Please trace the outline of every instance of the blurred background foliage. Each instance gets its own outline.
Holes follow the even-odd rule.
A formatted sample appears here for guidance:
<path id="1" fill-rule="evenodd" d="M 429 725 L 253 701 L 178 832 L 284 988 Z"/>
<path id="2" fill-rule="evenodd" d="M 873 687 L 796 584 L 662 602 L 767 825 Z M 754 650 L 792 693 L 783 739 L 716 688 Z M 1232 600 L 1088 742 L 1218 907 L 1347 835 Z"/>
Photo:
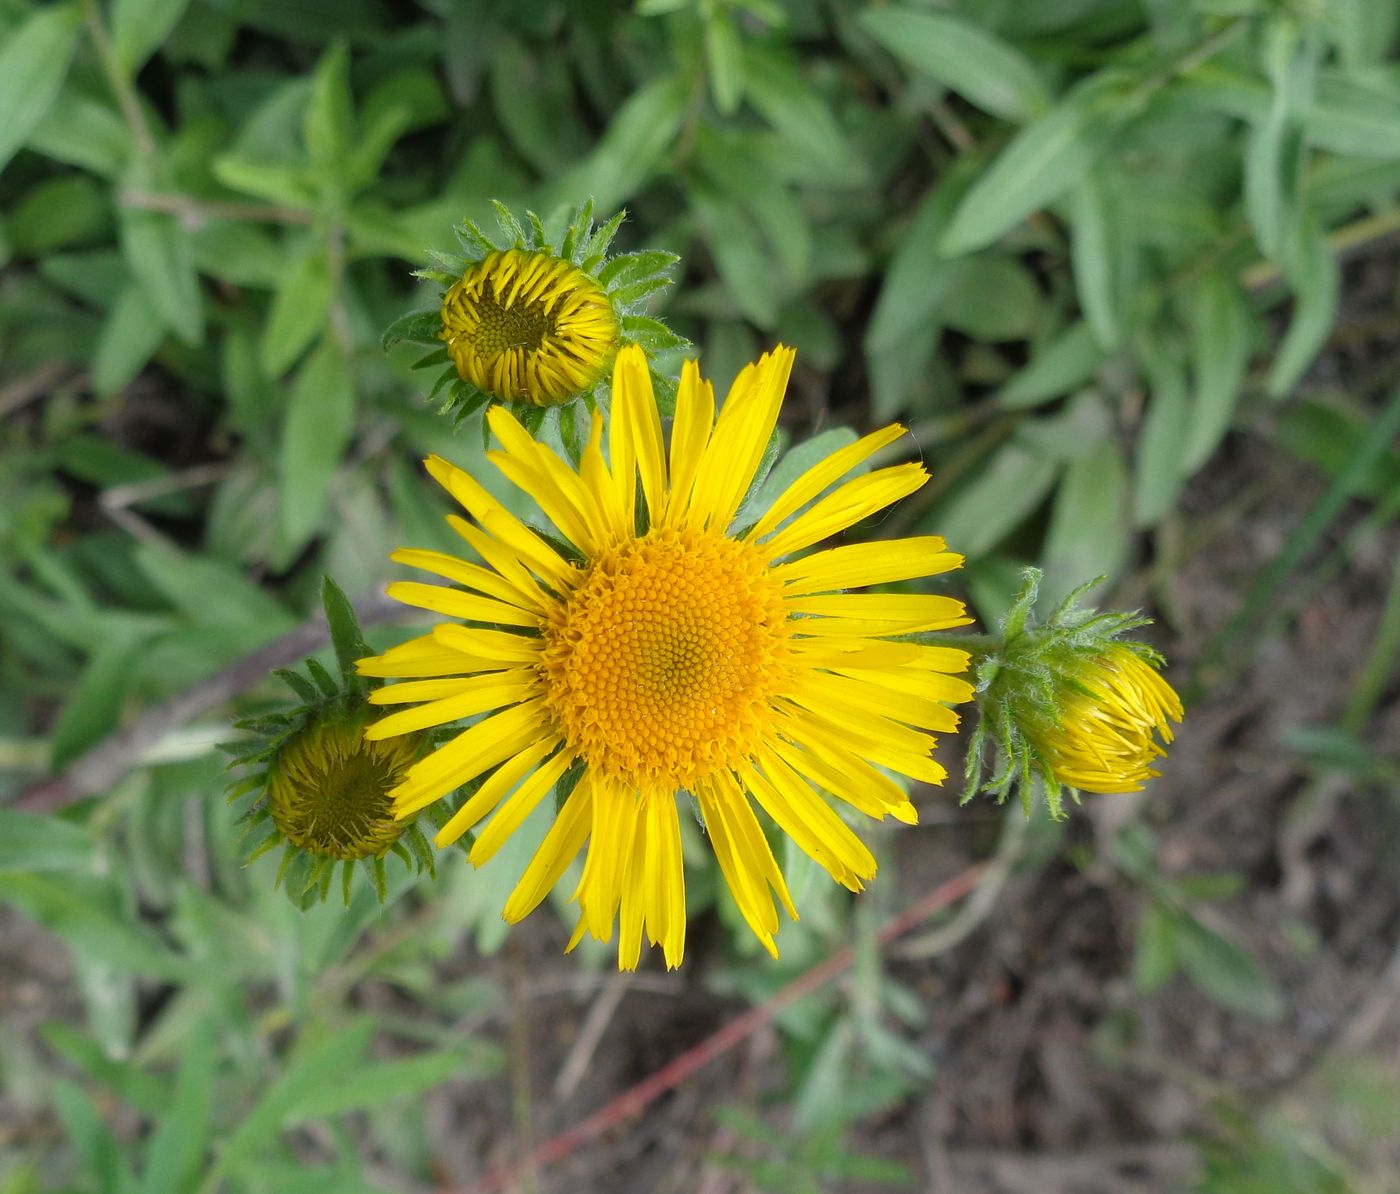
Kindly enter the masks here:
<path id="1" fill-rule="evenodd" d="M 786 419 L 795 435 L 907 421 L 935 480 L 882 524 L 882 533 L 938 532 L 971 558 L 965 582 L 984 619 L 1003 609 L 1021 563 L 1043 563 L 1052 600 L 1082 579 L 1149 559 L 1169 578 L 1181 494 L 1236 421 L 1269 409 L 1283 448 L 1382 503 L 1395 499 L 1399 462 L 1381 446 L 1359 463 L 1369 419 L 1344 397 L 1290 399 L 1336 322 L 1341 256 L 1400 228 L 1400 8 L 1388 0 L 790 0 L 546 1 L 0 0 L 0 798 L 79 758 L 132 712 L 215 675 L 307 618 L 323 571 L 357 594 L 387 579 L 392 546 L 437 544 L 445 533 L 415 458 L 436 450 L 476 471 L 482 437 L 427 410 L 411 352 L 380 353 L 381 328 L 430 297 L 408 275 L 464 215 L 488 222 L 493 197 L 555 218 L 583 198 L 630 213 L 618 245 L 681 253 L 679 282 L 660 312 L 699 347 L 705 372 L 722 388 L 742 362 L 779 339 L 800 351 Z M 119 785 L 53 819 L 0 808 L 0 897 L 65 940 L 82 1009 L 0 1043 L 5 1099 L 33 1129 L 0 1141 L 0 1191 L 424 1189 L 439 1142 L 414 1105 L 431 1088 L 482 1081 L 505 1063 L 487 1027 L 507 1005 L 497 977 L 473 976 L 458 947 L 499 950 L 501 880 L 524 860 L 511 850 L 478 875 L 453 865 L 431 890 L 399 881 L 383 914 L 370 894 L 302 915 L 272 891 L 266 866 L 242 872 L 214 746 L 230 712 L 167 732 Z M 910 1181 L 898 1165 L 841 1151 L 842 1126 L 931 1079 L 901 1037 L 921 1016 L 919 1001 L 884 973 L 848 903 L 791 860 L 803 923 L 786 927 L 775 967 L 717 945 L 711 988 L 756 1001 L 854 932 L 870 953 L 850 988 L 780 1021 L 790 1047 L 792 1140 L 734 1163 L 764 1189 Z M 1229 892 L 1229 879 L 1164 880 L 1141 838 L 1127 838 L 1114 862 L 1146 892 L 1134 978 L 1149 993 L 1180 971 L 1223 1006 L 1276 1018 L 1281 995 L 1266 973 L 1194 909 Z M 363 1006 L 352 995 L 366 974 L 388 975 L 404 1006 Z M 1221 1143 L 1211 1191 L 1281 1187 L 1220 1184 L 1239 1159 Z M 719 898 L 699 876 L 690 896 L 697 917 Z M 755 1133 L 753 1110 L 730 1109 L 733 1138 Z M 1342 1189 L 1330 1163 L 1306 1190 Z M 1272 1120 L 1249 1136 L 1288 1148 Z"/>

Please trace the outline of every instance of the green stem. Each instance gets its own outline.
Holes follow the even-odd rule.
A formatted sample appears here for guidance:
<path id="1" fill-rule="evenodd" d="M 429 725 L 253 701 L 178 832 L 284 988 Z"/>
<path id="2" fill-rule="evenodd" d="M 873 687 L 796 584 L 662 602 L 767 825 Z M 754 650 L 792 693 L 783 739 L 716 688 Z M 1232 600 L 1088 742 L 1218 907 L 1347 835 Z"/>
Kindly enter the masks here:
<path id="1" fill-rule="evenodd" d="M 95 49 L 124 119 L 130 130 L 142 157 L 149 159 L 155 158 L 157 148 L 155 140 L 146 121 L 136 91 L 118 61 L 96 0 L 82 0 L 82 11 Z"/>
<path id="2" fill-rule="evenodd" d="M 995 653 L 1003 647 L 1002 636 L 990 634 L 939 632 L 928 637 L 928 644 L 933 645 L 953 647 L 968 651 L 975 656 L 982 657 Z"/>

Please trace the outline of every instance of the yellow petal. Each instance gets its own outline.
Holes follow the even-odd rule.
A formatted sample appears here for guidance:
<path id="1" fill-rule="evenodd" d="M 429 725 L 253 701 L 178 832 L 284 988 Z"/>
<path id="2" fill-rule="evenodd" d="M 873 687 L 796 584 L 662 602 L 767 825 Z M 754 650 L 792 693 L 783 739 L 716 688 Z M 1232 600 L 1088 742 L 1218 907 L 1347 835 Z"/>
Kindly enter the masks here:
<path id="1" fill-rule="evenodd" d="M 873 472 L 847 482 L 828 495 L 760 545 L 768 559 L 776 559 L 824 540 L 869 517 L 920 488 L 929 477 L 921 465 L 905 464 Z"/>
<path id="2" fill-rule="evenodd" d="M 533 675 L 521 672 L 493 672 L 472 679 L 465 691 L 389 715 L 365 728 L 366 740 L 381 740 L 450 723 L 527 699 L 534 694 L 537 684 Z"/>
<path id="3" fill-rule="evenodd" d="M 392 792 L 395 817 L 402 819 L 519 752 L 546 735 L 547 715 L 542 701 L 532 700 L 503 710 L 470 727 L 409 769 L 404 780 Z"/>
<path id="4" fill-rule="evenodd" d="M 838 450 L 804 472 L 782 492 L 769 509 L 745 536 L 746 541 L 752 542 L 772 532 L 787 519 L 879 449 L 898 439 L 906 430 L 900 425 L 892 425 L 863 437 L 854 443 Z"/>
<path id="5" fill-rule="evenodd" d="M 697 362 L 688 359 L 682 367 L 671 434 L 670 455 L 671 488 L 665 517 L 666 525 L 679 526 L 687 523 L 695 479 L 713 428 L 715 403 L 712 385 L 701 378 Z"/>
<path id="6" fill-rule="evenodd" d="M 588 837 L 591 821 L 593 792 L 586 774 L 568 798 L 505 904 L 502 915 L 509 923 L 516 923 L 534 910 L 559 880 Z"/>
<path id="7" fill-rule="evenodd" d="M 930 576 L 962 566 L 962 557 L 945 551 L 944 540 L 933 535 L 840 546 L 818 552 L 798 560 L 776 565 L 770 574 L 785 585 L 787 595 L 794 596 Z"/>
<path id="8" fill-rule="evenodd" d="M 530 775 L 500 808 L 473 844 L 469 857 L 473 865 L 480 866 L 489 860 L 518 828 L 553 787 L 573 760 L 573 754 L 566 750 L 560 752 Z"/>
<path id="9" fill-rule="evenodd" d="M 450 845 L 484 818 L 519 781 L 534 769 L 557 745 L 557 739 L 547 738 L 537 742 L 533 742 L 513 757 L 503 762 L 451 817 L 436 834 L 435 841 L 440 848 Z M 477 859 L 474 847 L 471 861 L 477 866 L 486 859 Z"/>
<path id="10" fill-rule="evenodd" d="M 415 607 L 467 620 L 537 628 L 541 619 L 538 615 L 499 601 L 443 586 L 403 581 L 390 584 L 385 591 L 390 598 Z"/>
<path id="11" fill-rule="evenodd" d="M 431 633 L 411 639 L 388 650 L 380 655 L 358 660 L 355 665 L 358 674 L 371 677 L 396 678 L 429 677 L 457 675 L 474 670 L 469 665 L 469 660 L 458 651 L 444 647 Z"/>
<path id="12" fill-rule="evenodd" d="M 612 445 L 614 470 L 635 465 L 640 473 L 643 490 L 652 522 L 658 522 L 664 508 L 666 488 L 666 468 L 661 425 L 645 353 L 633 344 L 620 350 L 614 367 L 612 397 Z"/>
<path id="13" fill-rule="evenodd" d="M 526 587 L 519 586 L 498 573 L 442 552 L 416 549 L 399 549 L 389 554 L 391 560 L 409 567 L 419 568 L 508 604 L 542 613 L 548 608 L 546 601 L 533 582 Z"/>

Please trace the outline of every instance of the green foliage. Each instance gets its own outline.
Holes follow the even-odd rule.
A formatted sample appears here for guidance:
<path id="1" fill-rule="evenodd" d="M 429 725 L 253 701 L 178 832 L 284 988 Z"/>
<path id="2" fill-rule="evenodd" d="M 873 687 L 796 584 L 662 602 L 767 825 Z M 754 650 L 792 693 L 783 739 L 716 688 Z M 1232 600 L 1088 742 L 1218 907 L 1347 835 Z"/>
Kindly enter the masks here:
<path id="1" fill-rule="evenodd" d="M 1171 527 L 1182 491 L 1241 417 L 1277 401 L 1284 446 L 1338 480 L 1334 502 L 1390 499 L 1400 465 L 1359 404 L 1295 394 L 1336 323 L 1340 251 L 1393 231 L 1400 185 L 1400 92 L 1391 63 L 1399 29 L 1390 3 L 1076 2 L 669 0 L 534 4 L 4 0 L 0 24 L 0 799 L 293 629 L 312 612 L 327 571 L 357 597 L 388 578 L 390 548 L 452 541 L 414 457 L 441 451 L 521 513 L 524 499 L 486 468 L 473 412 L 459 436 L 425 404 L 439 359 L 379 345 L 380 330 L 433 346 L 438 285 L 413 285 L 412 274 L 493 217 L 492 199 L 543 215 L 519 237 L 562 238 L 581 202 L 629 216 L 602 271 L 637 306 L 627 332 L 653 352 L 674 348 L 667 325 L 695 343 L 720 391 L 742 362 L 778 338 L 799 346 L 798 391 L 830 422 L 907 420 L 937 480 L 902 519 L 976 557 L 967 582 L 987 621 L 1010 604 L 1021 563 L 1040 561 L 1051 602 L 1089 575 L 1122 573 L 1147 536 Z M 305 913 L 273 893 L 275 859 L 238 867 L 240 827 L 221 801 L 226 713 L 203 708 L 152 742 L 134 772 L 55 819 L 0 808 L 0 898 L 61 941 L 72 958 L 86 1024 L 47 1035 L 68 1076 L 39 1083 L 67 1142 L 23 1144 L 0 1186 L 184 1191 L 214 1164 L 231 1190 L 364 1189 L 362 1138 L 424 1184 L 435 1179 L 428 1148 L 372 1090 L 411 1100 L 447 1077 L 470 1081 L 500 1064 L 492 1049 L 424 1019 L 422 1051 L 402 1057 L 401 1023 L 355 1020 L 350 989 L 365 967 L 453 1023 L 492 1012 L 500 997 L 483 979 L 437 989 L 430 964 L 469 935 L 483 953 L 500 946 L 499 889 L 544 828 L 537 817 L 486 871 L 446 867 L 414 938 L 395 941 L 410 879 L 396 866 L 337 908 L 318 905 L 324 873 L 283 873 Z M 928 1079 L 895 1057 L 910 1028 L 896 985 L 882 980 L 859 1012 L 803 1000 L 783 1022 L 797 1115 L 756 1181 L 883 1181 L 896 1176 L 845 1151 L 851 1125 L 875 1108 L 837 1080 L 858 1063 L 885 1100 Z M 1179 971 L 1225 1005 L 1270 1014 L 1277 990 L 1198 907 L 1202 897 L 1151 872 L 1137 978 L 1149 988 Z M 804 920 L 785 929 L 783 966 L 798 967 L 852 934 L 848 908 L 795 857 L 785 865 Z M 1362 748 L 1350 726 L 1297 740 L 1315 765 L 1393 783 L 1394 764 Z M 768 488 L 851 434 L 838 425 L 781 459 L 775 437 Z M 300 703 L 324 700 L 330 657 L 283 677 Z M 341 668 L 364 648 L 334 592 L 326 600 Z M 1323 519 L 1260 581 L 1261 604 L 1288 578 Z M 761 999 L 778 979 L 745 959 L 745 999 Z M 259 687 L 240 711 L 275 718 L 282 699 Z M 676 254 L 686 263 L 675 293 L 647 292 Z M 1369 689 L 1393 667 L 1393 633 L 1367 670 Z M 566 448 L 582 431 L 562 415 L 541 430 Z M 734 911 L 698 879 L 692 907 Z"/>
<path id="2" fill-rule="evenodd" d="M 1284 1012 L 1283 994 L 1275 982 L 1246 950 L 1208 923 L 1198 906 L 1233 895 L 1242 885 L 1238 876 L 1229 874 L 1181 877 L 1164 875 L 1157 867 L 1155 845 L 1149 832 L 1141 826 L 1123 832 L 1114 844 L 1114 860 L 1122 870 L 1143 888 L 1145 899 L 1137 936 L 1132 978 L 1140 991 L 1151 994 L 1161 989 L 1182 971 L 1200 992 L 1223 1007 L 1267 1021 L 1279 1020 Z"/>

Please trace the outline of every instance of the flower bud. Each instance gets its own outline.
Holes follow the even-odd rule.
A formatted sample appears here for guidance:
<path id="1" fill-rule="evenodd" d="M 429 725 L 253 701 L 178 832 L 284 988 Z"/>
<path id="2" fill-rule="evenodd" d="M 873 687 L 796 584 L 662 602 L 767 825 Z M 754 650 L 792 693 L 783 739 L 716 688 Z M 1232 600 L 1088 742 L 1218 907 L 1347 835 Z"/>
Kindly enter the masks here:
<path id="1" fill-rule="evenodd" d="M 1131 612 L 1100 612 L 1080 607 L 1077 600 L 1097 580 L 1073 592 L 1043 625 L 1032 619 L 1040 576 L 1039 569 L 1026 569 L 1023 589 L 1003 624 L 1001 640 L 978 664 L 978 725 L 969 742 L 964 802 L 981 789 L 1003 800 L 1015 785 L 1028 813 L 1038 785 L 1054 818 L 1064 818 L 1062 792 L 1118 793 L 1140 791 L 1147 780 L 1159 774 L 1152 766 L 1173 738 L 1170 722 L 1182 720 L 1181 698 L 1159 673 L 1165 659 L 1147 644 L 1120 636 L 1151 621 Z M 988 749 L 996 756 L 992 775 L 984 786 L 982 779 Z"/>

